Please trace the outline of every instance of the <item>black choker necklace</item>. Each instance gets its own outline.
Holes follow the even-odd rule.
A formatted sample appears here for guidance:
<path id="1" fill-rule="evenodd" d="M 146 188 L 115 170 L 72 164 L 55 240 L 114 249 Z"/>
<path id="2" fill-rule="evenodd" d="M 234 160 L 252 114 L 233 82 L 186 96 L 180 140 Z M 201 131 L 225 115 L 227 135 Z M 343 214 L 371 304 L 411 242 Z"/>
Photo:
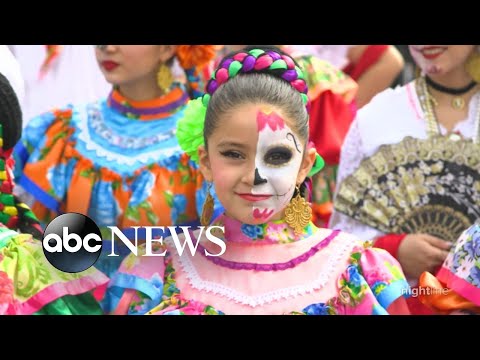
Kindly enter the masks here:
<path id="1" fill-rule="evenodd" d="M 437 83 L 436 83 L 428 77 L 425 77 L 426 79 L 427 84 L 434 89 L 438 91 L 452 95 L 461 95 L 466 93 L 476 86 L 478 84 L 474 81 L 473 81 L 464 87 L 460 88 L 452 88 L 446 87 Z"/>

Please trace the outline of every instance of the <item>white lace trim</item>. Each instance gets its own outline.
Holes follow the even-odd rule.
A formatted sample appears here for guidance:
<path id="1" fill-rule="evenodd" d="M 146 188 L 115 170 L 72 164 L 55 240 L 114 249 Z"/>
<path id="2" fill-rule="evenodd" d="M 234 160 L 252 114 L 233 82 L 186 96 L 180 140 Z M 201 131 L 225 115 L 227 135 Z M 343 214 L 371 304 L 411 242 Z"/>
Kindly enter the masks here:
<path id="1" fill-rule="evenodd" d="M 355 245 L 355 241 L 348 241 L 348 239 L 342 239 L 342 234 L 339 234 L 332 245 L 333 249 L 324 268 L 317 277 L 316 279 L 307 284 L 293 286 L 279 289 L 254 296 L 246 294 L 230 287 L 214 282 L 202 279 L 198 273 L 189 256 L 181 256 L 175 255 L 179 260 L 181 268 L 185 272 L 190 285 L 195 289 L 218 295 L 238 303 L 252 307 L 260 306 L 284 299 L 292 298 L 310 293 L 325 286 L 334 272 L 338 269 L 337 264 L 344 259 L 345 253 Z"/>
<path id="2" fill-rule="evenodd" d="M 181 151 L 181 149 L 178 145 L 170 148 L 162 149 L 144 153 L 135 157 L 127 156 L 107 150 L 92 140 L 90 134 L 88 127 L 88 113 L 87 109 L 82 107 L 78 109 L 79 115 L 78 127 L 79 131 L 78 138 L 84 143 L 87 150 L 95 152 L 98 157 L 105 158 L 109 161 L 114 161 L 119 164 L 128 166 L 132 166 L 137 162 L 145 164 L 153 160 L 158 160 L 163 157 L 169 157 Z"/>

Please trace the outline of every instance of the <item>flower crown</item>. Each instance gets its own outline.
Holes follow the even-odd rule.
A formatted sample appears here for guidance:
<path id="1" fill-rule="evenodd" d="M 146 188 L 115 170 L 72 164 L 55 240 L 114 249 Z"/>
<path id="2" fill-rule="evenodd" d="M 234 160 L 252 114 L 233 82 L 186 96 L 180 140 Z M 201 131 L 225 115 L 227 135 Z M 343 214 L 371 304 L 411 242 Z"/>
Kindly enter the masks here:
<path id="1" fill-rule="evenodd" d="M 304 77 L 303 71 L 299 68 L 291 57 L 285 54 L 281 54 L 273 50 L 251 49 L 251 50 L 238 52 L 224 59 L 214 73 L 208 83 L 206 89 L 206 93 L 200 98 L 190 101 L 186 108 L 184 116 L 177 124 L 177 135 L 178 141 L 183 150 L 191 157 L 191 159 L 198 163 L 198 148 L 204 144 L 204 137 L 203 135 L 206 112 L 210 99 L 218 88 L 232 78 L 239 74 L 254 73 L 267 73 L 290 83 L 290 85 L 300 93 L 308 113 L 310 108 L 309 100 L 307 95 L 308 91 L 308 87 Z M 324 160 L 317 154 L 315 164 L 308 176 L 311 176 L 323 168 L 324 164 Z"/>

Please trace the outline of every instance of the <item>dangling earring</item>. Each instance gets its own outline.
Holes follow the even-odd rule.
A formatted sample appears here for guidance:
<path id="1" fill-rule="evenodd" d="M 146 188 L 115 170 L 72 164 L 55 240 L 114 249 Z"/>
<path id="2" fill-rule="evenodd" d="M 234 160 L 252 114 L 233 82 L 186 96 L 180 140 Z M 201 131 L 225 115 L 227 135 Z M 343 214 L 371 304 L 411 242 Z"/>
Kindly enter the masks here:
<path id="1" fill-rule="evenodd" d="M 471 54 L 466 63 L 466 69 L 469 74 L 475 82 L 480 83 L 480 49 L 476 48 L 472 54 Z"/>
<path id="2" fill-rule="evenodd" d="M 173 75 L 169 67 L 164 63 L 162 63 L 159 68 L 158 72 L 157 73 L 157 84 L 159 88 L 164 92 L 162 93 L 167 93 L 169 90 L 173 82 Z"/>
<path id="3" fill-rule="evenodd" d="M 207 196 L 204 203 L 202 210 L 201 218 L 200 221 L 202 226 L 209 226 L 212 219 L 214 207 L 214 201 L 213 197 L 210 192 L 211 187 L 213 183 L 208 183 L 207 192 Z"/>
<path id="4" fill-rule="evenodd" d="M 285 209 L 285 220 L 288 225 L 294 230 L 295 234 L 300 235 L 303 231 L 305 227 L 309 224 L 312 218 L 312 211 L 311 207 L 307 201 L 301 196 L 298 184 L 296 187 L 297 195 L 293 198 L 289 204 Z"/>

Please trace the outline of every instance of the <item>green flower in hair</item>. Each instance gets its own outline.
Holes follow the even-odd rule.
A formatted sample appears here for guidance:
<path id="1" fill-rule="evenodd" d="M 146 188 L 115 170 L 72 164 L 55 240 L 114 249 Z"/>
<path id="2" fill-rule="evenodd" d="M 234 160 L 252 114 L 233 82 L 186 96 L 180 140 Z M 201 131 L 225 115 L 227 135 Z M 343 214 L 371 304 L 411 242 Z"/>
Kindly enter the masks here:
<path id="1" fill-rule="evenodd" d="M 316 158 L 313 166 L 308 175 L 310 177 L 311 177 L 317 173 L 321 170 L 322 170 L 325 165 L 325 162 L 323 158 L 317 153 L 316 156 Z"/>
<path id="2" fill-rule="evenodd" d="M 206 107 L 203 105 L 202 98 L 196 98 L 198 99 L 188 101 L 185 111 L 184 116 L 177 124 L 177 131 L 176 133 L 179 145 L 190 157 L 194 161 L 198 163 L 199 160 L 198 155 L 198 148 L 204 144 L 204 137 L 203 133 L 204 129 L 204 124 L 206 113 Z"/>

